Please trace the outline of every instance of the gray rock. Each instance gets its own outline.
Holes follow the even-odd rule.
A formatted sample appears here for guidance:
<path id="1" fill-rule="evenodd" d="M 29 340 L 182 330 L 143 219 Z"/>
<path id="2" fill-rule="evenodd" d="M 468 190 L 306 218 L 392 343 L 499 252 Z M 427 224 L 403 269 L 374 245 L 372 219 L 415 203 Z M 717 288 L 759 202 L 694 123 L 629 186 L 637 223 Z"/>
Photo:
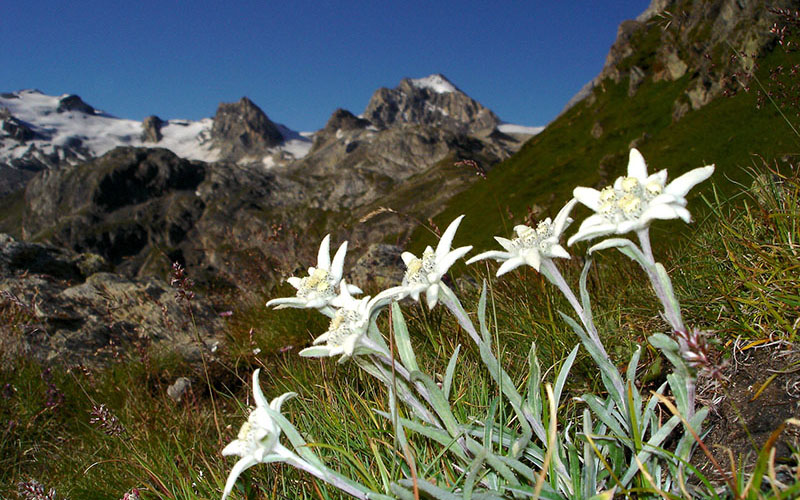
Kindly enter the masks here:
<path id="1" fill-rule="evenodd" d="M 158 143 L 163 137 L 160 129 L 165 124 L 158 116 L 150 115 L 143 120 L 143 126 L 142 141 L 147 142 Z"/>
<path id="2" fill-rule="evenodd" d="M 372 244 L 357 261 L 350 271 L 349 282 L 359 284 L 359 286 L 370 285 L 380 288 L 385 288 L 400 285 L 404 276 L 405 267 L 401 257 L 403 249 L 397 245 L 379 244 Z"/>
<path id="3" fill-rule="evenodd" d="M 46 363 L 79 364 L 90 366 L 105 365 L 122 356 L 136 354 L 140 348 L 151 348 L 158 352 L 174 352 L 193 363 L 199 361 L 202 352 L 210 352 L 207 346 L 222 341 L 222 322 L 206 299 L 196 295 L 189 305 L 177 299 L 175 291 L 163 279 L 132 280 L 116 274 L 100 271 L 85 277 L 81 270 L 81 263 L 97 261 L 97 257 L 82 255 L 47 245 L 18 242 L 4 235 L 0 239 L 0 298 L 6 307 L 16 308 L 18 323 L 0 325 L 0 352 L 5 356 L 28 356 Z M 188 312 L 189 306 L 196 322 L 192 322 Z"/>
<path id="4" fill-rule="evenodd" d="M 214 120 L 211 135 L 214 142 L 224 158 L 236 161 L 248 157 L 254 157 L 265 154 L 268 149 L 281 144 L 285 139 L 278 128 L 259 107 L 246 97 L 242 97 L 237 103 L 221 103 L 218 107 Z"/>
<path id="5" fill-rule="evenodd" d="M 0 129 L 9 137 L 24 144 L 26 142 L 35 138 L 36 134 L 26 123 L 16 118 L 6 109 L 0 109 Z"/>
<path id="6" fill-rule="evenodd" d="M 379 128 L 385 128 L 400 123 L 433 125 L 461 133 L 490 133 L 501 122 L 493 112 L 459 90 L 440 93 L 428 88 L 417 88 L 410 79 L 406 78 L 394 89 L 381 88 L 374 93 L 365 111 L 363 116 Z M 452 85 L 443 75 L 436 75 L 441 80 Z"/>
<path id="7" fill-rule="evenodd" d="M 168 387 L 167 392 L 168 397 L 176 403 L 180 402 L 180 401 L 187 390 L 191 388 L 191 380 L 185 377 L 180 377 L 175 380 L 175 382 Z"/>
<path id="8" fill-rule="evenodd" d="M 87 114 L 95 114 L 96 110 L 91 106 L 83 101 L 78 95 L 68 95 L 63 97 L 59 100 L 59 104 L 56 111 L 60 113 L 71 111 L 75 111 Z"/>

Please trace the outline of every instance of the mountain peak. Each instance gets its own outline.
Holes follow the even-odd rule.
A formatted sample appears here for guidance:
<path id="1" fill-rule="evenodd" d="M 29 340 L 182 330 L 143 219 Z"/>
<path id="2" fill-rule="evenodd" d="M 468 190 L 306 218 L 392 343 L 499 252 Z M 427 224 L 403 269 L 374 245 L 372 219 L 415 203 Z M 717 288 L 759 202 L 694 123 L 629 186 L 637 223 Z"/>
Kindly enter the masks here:
<path id="1" fill-rule="evenodd" d="M 458 88 L 443 75 L 438 73 L 421 78 L 408 80 L 414 87 L 420 89 L 429 89 L 436 93 L 442 94 L 444 93 L 459 92 Z"/>
<path id="2" fill-rule="evenodd" d="M 404 78 L 395 89 L 380 88 L 374 93 L 364 113 L 363 117 L 379 128 L 387 128 L 396 124 L 420 124 L 440 127 L 461 133 L 478 133 L 492 130 L 501 122 L 494 113 L 461 91 L 442 74 L 433 74 L 426 77 L 416 79 Z"/>
<path id="3" fill-rule="evenodd" d="M 256 104 L 246 97 L 242 97 L 237 103 L 221 103 L 218 107 L 213 123 L 211 134 L 216 146 L 222 151 L 223 156 L 236 159 L 259 152 L 263 152 L 282 143 L 284 138 L 279 129 Z"/>

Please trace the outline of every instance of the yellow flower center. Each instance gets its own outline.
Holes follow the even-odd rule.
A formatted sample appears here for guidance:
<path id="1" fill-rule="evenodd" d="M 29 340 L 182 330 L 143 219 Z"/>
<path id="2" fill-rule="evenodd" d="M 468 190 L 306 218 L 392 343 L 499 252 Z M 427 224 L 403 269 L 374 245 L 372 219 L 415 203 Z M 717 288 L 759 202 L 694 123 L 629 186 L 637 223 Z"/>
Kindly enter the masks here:
<path id="1" fill-rule="evenodd" d="M 601 191 L 599 196 L 599 200 L 601 205 L 612 202 L 616 199 L 616 194 L 614 189 L 610 185 Z"/>
<path id="2" fill-rule="evenodd" d="M 648 194 L 654 197 L 661 194 L 663 190 L 663 186 L 659 182 L 655 181 L 650 181 L 646 186 L 646 190 Z"/>
<path id="3" fill-rule="evenodd" d="M 423 266 L 422 260 L 418 258 L 414 258 L 408 265 L 407 274 L 410 276 L 416 275 L 420 270 Z"/>
<path id="4" fill-rule="evenodd" d="M 620 209 L 622 209 L 625 214 L 629 216 L 638 213 L 641 208 L 641 199 L 636 196 L 631 194 L 627 194 L 617 202 Z"/>
<path id="5" fill-rule="evenodd" d="M 633 193 L 639 186 L 639 180 L 634 177 L 624 177 L 621 183 L 622 190 L 627 193 Z"/>
<path id="6" fill-rule="evenodd" d="M 248 420 L 244 422 L 244 423 L 241 427 L 236 437 L 240 440 L 246 440 L 250 432 L 251 428 L 251 424 L 249 420 Z"/>

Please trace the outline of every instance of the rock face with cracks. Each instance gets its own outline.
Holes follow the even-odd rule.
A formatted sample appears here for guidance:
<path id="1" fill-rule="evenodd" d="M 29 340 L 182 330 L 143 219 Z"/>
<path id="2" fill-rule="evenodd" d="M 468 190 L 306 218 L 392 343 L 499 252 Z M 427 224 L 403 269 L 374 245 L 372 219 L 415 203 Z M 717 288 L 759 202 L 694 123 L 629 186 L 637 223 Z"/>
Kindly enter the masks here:
<path id="1" fill-rule="evenodd" d="M 207 300 L 196 295 L 188 305 L 176 298 L 176 291 L 163 278 L 131 279 L 108 272 L 110 265 L 101 257 L 95 254 L 71 252 L 54 246 L 17 241 L 5 234 L 0 234 L 0 308 L 17 320 L 0 326 L 0 363 L 23 355 L 50 364 L 100 366 L 126 355 L 137 355 L 137 348 L 152 345 L 156 350 L 173 352 L 190 362 L 199 362 L 203 350 L 210 356 L 222 340 L 222 322 Z M 192 324 L 186 307 L 190 307 L 197 323 L 195 328 Z"/>

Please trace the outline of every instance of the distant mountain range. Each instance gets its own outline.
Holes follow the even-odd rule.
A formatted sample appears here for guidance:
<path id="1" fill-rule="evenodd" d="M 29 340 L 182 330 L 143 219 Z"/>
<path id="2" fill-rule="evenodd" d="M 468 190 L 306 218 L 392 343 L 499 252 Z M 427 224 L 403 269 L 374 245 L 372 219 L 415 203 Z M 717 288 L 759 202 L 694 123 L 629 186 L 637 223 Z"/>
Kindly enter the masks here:
<path id="1" fill-rule="evenodd" d="M 173 119 L 165 120 L 151 115 L 141 122 L 117 117 L 96 109 L 74 94 L 55 96 L 45 95 L 36 89 L 0 94 L 0 171 L 4 174 L 0 183 L 0 195 L 13 192 L 38 170 L 89 161 L 119 146 L 166 148 L 184 159 L 208 162 L 231 161 L 241 165 L 285 166 L 306 156 L 312 149 L 316 132 L 297 132 L 284 125 L 273 123 L 261 109 L 246 97 L 235 103 L 221 103 L 214 117 L 197 121 Z M 498 132 L 522 137 L 537 134 L 544 127 L 526 127 L 502 123 L 492 112 L 467 96 L 442 75 L 436 74 L 425 78 L 403 80 L 396 89 L 381 89 L 377 91 L 360 117 L 371 131 L 376 132 L 401 123 L 413 123 L 440 126 L 464 133 Z"/>

